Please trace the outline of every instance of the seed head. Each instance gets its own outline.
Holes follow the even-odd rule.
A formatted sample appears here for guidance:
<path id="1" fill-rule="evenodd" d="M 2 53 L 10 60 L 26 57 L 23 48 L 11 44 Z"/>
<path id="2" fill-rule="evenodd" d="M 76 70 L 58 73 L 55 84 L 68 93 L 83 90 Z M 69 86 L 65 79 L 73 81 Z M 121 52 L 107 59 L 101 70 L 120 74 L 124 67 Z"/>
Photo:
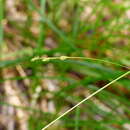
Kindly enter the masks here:
<path id="1" fill-rule="evenodd" d="M 50 60 L 50 58 L 42 58 L 42 61 L 45 62 Z"/>
<path id="2" fill-rule="evenodd" d="M 65 56 L 62 56 L 61 55 L 60 60 L 65 60 L 69 57 Z"/>
<path id="3" fill-rule="evenodd" d="M 38 56 L 31 59 L 32 62 L 37 60 L 41 58 Z"/>

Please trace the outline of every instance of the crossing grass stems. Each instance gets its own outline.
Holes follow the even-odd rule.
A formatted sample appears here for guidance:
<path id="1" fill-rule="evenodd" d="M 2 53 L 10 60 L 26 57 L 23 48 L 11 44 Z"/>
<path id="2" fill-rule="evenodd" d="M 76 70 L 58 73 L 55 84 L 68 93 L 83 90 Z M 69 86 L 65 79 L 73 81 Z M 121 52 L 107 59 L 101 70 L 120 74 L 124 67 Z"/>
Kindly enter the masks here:
<path id="1" fill-rule="evenodd" d="M 70 112 L 79 106 L 86 101 L 100 92 L 104 89 L 106 88 L 117 81 L 129 74 L 130 74 L 130 70 L 125 73 L 121 75 L 104 86 L 99 89 L 93 93 L 91 94 L 87 97 L 82 100 L 74 106 L 65 112 L 54 120 L 44 127 L 41 129 L 44 130 L 46 129 L 55 123 L 57 121 Z M 73 57 L 65 56 L 62 56 L 58 57 L 35 57 L 32 59 L 30 60 L 33 62 L 37 60 L 42 60 L 43 62 L 53 60 L 57 60 L 55 59 L 62 60 L 73 59 L 77 59 L 92 60 L 99 61 L 108 63 L 116 65 L 127 68 L 128 69 L 130 68 L 128 67 L 127 67 L 118 63 L 113 62 L 100 59 L 93 58 L 81 57 Z"/>

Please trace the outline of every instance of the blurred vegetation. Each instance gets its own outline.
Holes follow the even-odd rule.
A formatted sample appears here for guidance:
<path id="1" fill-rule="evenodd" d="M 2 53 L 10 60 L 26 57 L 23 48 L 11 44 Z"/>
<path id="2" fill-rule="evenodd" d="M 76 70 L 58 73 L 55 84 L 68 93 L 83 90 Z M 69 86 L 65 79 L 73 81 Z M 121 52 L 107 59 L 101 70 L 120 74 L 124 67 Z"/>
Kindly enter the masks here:
<path id="1" fill-rule="evenodd" d="M 37 61 L 31 63 L 31 59 L 36 56 L 47 56 L 51 57 L 64 55 L 71 56 L 81 56 L 101 59 L 122 64 L 128 68 L 130 65 L 130 7 L 130 0 L 5 0 L 0 0 L 0 72 L 0 130 L 39 130 L 67 110 L 90 94 L 127 71 L 127 68 L 111 64 L 88 60 L 70 60 L 62 61 L 56 60 L 48 62 Z M 128 76 L 115 83 L 108 88 L 89 100 L 73 111 L 65 116 L 47 130 L 126 130 L 130 130 L 130 76 Z"/>

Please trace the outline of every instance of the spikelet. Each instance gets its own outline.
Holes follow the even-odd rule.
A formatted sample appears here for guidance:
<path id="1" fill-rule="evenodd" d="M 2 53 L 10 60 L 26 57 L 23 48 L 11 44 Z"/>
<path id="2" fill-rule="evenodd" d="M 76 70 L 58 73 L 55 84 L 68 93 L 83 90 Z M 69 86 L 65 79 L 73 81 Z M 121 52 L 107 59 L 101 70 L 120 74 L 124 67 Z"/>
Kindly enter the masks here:
<path id="1" fill-rule="evenodd" d="M 59 59 L 61 60 L 65 60 L 69 57 L 65 56 L 60 56 Z"/>
<path id="2" fill-rule="evenodd" d="M 45 62 L 50 60 L 49 56 L 48 58 L 46 57 L 45 57 L 41 59 L 43 60 L 41 61 Z"/>
<path id="3" fill-rule="evenodd" d="M 32 63 L 33 62 L 40 59 L 40 57 L 38 56 L 31 59 Z"/>

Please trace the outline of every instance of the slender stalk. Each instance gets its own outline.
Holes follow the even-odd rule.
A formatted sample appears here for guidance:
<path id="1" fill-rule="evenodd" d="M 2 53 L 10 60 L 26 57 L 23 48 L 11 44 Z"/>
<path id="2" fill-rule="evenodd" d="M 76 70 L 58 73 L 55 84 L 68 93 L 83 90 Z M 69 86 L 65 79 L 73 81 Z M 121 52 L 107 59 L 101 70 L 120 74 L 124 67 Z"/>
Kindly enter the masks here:
<path id="1" fill-rule="evenodd" d="M 129 74 L 130 74 L 130 71 L 129 71 L 125 73 L 120 76 L 109 83 L 96 91 L 81 101 L 71 108 L 65 112 L 57 118 L 51 122 L 43 128 L 41 129 L 44 130 L 46 129 L 55 123 L 57 121 L 67 114 L 73 110 L 77 107 L 79 106 L 86 101 L 100 92 L 104 89 L 106 88 L 120 79 L 124 77 Z"/>
<path id="2" fill-rule="evenodd" d="M 55 59 L 62 60 L 72 59 L 76 59 L 89 60 L 98 61 L 111 64 L 126 68 L 126 69 L 130 70 L 130 67 L 128 67 L 118 63 L 106 60 L 99 59 L 95 58 L 81 57 L 73 57 L 65 56 L 62 56 L 58 57 L 35 57 L 31 59 L 32 62 L 38 60 L 42 60 L 43 62 L 53 60 L 57 60 Z"/>

